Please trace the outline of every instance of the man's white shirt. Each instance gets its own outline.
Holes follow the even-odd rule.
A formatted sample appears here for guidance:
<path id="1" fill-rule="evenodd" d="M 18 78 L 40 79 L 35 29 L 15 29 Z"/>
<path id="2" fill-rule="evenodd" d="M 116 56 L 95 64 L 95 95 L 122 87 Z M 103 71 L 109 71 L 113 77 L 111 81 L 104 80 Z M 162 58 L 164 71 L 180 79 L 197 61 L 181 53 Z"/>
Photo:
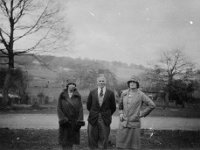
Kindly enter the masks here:
<path id="1" fill-rule="evenodd" d="M 103 97 L 105 95 L 106 87 L 104 85 L 103 90 Z M 101 87 L 98 87 L 98 97 L 100 95 Z"/>

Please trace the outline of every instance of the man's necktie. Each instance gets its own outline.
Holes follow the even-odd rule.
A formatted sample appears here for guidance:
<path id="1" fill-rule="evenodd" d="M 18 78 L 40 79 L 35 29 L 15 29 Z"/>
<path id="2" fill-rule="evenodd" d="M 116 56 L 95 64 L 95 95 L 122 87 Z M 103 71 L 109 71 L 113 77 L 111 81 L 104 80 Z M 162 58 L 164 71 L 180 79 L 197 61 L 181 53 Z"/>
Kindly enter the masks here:
<path id="1" fill-rule="evenodd" d="M 100 93 L 100 97 L 104 96 L 103 95 L 103 88 L 101 88 Z"/>

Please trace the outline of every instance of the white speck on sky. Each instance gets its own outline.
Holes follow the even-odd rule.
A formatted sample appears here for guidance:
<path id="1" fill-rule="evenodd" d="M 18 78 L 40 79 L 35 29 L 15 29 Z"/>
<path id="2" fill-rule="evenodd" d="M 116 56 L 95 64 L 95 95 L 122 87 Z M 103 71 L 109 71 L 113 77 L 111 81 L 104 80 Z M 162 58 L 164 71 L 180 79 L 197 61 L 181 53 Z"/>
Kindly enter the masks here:
<path id="1" fill-rule="evenodd" d="M 89 11 L 89 12 L 92 16 L 96 16 L 95 15 L 93 12 Z"/>
<path id="2" fill-rule="evenodd" d="M 70 56 L 111 61 L 120 61 L 128 63 L 142 64 L 146 65 L 155 61 L 159 58 L 159 51 L 164 50 L 181 49 L 189 58 L 199 65 L 200 59 L 200 8 L 200 0 L 167 0 L 163 1 L 159 0 L 94 0 L 69 0 L 66 2 L 63 0 L 61 1 L 66 4 L 66 17 L 67 23 L 72 27 L 73 39 L 74 43 L 72 48 L 74 52 Z"/>

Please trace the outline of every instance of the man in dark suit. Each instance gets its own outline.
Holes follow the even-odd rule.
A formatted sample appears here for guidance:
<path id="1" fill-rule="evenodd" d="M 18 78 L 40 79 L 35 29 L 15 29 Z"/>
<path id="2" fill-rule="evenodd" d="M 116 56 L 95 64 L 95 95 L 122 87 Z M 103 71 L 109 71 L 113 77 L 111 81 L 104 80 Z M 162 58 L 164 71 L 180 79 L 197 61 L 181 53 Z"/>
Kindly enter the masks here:
<path id="1" fill-rule="evenodd" d="M 110 131 L 110 126 L 112 119 L 112 114 L 115 112 L 116 108 L 115 97 L 113 91 L 110 90 L 106 88 L 106 80 L 103 74 L 97 78 L 97 83 L 98 87 L 90 92 L 88 97 L 87 104 L 87 108 L 89 112 L 88 121 L 88 142 L 90 149 L 100 148 L 105 149 L 107 148 Z"/>

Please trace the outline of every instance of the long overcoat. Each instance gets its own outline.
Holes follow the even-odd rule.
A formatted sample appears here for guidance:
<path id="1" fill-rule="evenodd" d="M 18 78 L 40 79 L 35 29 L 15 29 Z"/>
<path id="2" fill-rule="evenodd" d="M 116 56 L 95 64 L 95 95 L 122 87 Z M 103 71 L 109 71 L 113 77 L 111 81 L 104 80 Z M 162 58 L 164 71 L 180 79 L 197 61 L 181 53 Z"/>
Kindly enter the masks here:
<path id="1" fill-rule="evenodd" d="M 117 148 L 130 149 L 140 149 L 140 126 L 141 128 L 140 118 L 143 117 L 147 116 L 155 107 L 155 105 L 153 101 L 141 91 L 138 89 L 133 92 L 130 92 L 128 88 L 127 91 L 126 89 L 122 94 L 121 99 L 119 105 L 119 113 L 122 114 L 123 114 L 123 120 L 120 120 L 119 124 L 119 128 L 116 139 L 116 146 Z M 142 107 L 143 103 L 147 105 L 146 106 L 143 110 Z"/>
<path id="2" fill-rule="evenodd" d="M 78 130 L 74 128 L 76 125 L 77 121 L 83 121 L 83 109 L 81 99 L 81 97 L 78 91 L 76 90 L 73 94 L 71 98 L 69 97 L 68 92 L 69 91 L 65 90 L 60 94 L 58 101 L 57 111 L 59 122 L 59 143 L 64 146 L 76 144 L 80 144 L 80 129 L 78 129 Z M 70 122 L 70 125 L 66 126 L 61 125 L 60 122 Z"/>

